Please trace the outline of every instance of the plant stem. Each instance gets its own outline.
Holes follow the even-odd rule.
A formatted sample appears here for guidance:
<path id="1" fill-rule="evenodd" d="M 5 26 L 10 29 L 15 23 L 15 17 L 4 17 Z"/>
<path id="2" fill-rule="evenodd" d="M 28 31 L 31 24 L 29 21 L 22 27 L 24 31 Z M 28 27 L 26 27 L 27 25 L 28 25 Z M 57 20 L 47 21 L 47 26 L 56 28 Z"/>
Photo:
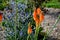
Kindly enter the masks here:
<path id="1" fill-rule="evenodd" d="M 14 27 L 15 33 L 15 40 L 16 40 L 16 26 Z"/>
<path id="2" fill-rule="evenodd" d="M 29 40 L 30 34 L 27 36 L 27 40 Z"/>
<path id="3" fill-rule="evenodd" d="M 15 19 L 15 23 L 16 23 L 14 28 L 15 30 L 15 40 L 17 40 L 16 35 L 16 31 L 17 29 L 16 28 L 17 24 L 16 26 L 17 22 L 17 7 L 16 8 L 16 12 Z M 17 5 L 17 4 L 16 0 L 15 0 L 16 4 L 16 7 Z"/>
<path id="4" fill-rule="evenodd" d="M 37 26 L 36 24 L 35 36 L 35 40 L 37 40 L 39 31 L 39 27 L 40 29 L 39 25 Z"/>
<path id="5" fill-rule="evenodd" d="M 2 26 L 2 22 L 0 22 L 0 26 Z"/>

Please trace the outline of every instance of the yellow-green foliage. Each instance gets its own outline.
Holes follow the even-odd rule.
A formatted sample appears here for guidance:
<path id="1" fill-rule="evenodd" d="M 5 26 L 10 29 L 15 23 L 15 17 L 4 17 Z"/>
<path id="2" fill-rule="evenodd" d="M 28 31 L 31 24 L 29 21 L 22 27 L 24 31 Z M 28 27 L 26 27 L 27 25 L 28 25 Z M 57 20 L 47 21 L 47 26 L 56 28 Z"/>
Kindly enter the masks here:
<path id="1" fill-rule="evenodd" d="M 7 2 L 3 0 L 0 0 L 0 10 L 4 10 L 5 6 L 6 8 Z"/>
<path id="2" fill-rule="evenodd" d="M 60 1 L 58 0 L 50 0 L 49 2 L 41 4 L 44 6 L 47 7 L 57 8 L 60 8 Z"/>

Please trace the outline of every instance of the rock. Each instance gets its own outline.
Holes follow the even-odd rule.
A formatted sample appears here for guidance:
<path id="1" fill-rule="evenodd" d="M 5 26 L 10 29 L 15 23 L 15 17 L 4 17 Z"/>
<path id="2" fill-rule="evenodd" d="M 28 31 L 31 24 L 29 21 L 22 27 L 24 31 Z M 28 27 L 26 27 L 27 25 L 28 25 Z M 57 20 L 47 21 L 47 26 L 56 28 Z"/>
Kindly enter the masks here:
<path id="1" fill-rule="evenodd" d="M 57 17 L 58 15 L 60 15 L 59 11 L 60 12 L 60 9 L 55 9 L 55 8 L 45 8 L 48 9 L 47 13 L 48 12 L 48 14 L 45 14 L 45 18 L 44 21 L 42 22 L 42 26 L 44 29 L 45 32 L 47 31 L 49 32 L 53 28 L 52 32 L 48 35 L 50 37 L 52 36 L 52 38 L 58 38 L 56 39 L 57 40 L 57 39 L 60 39 L 60 21 L 57 24 L 55 28 L 52 27 L 55 24 L 56 19 L 59 18 Z M 51 40 L 55 40 L 55 39 L 51 39 Z M 56 16 L 57 15 L 57 16 Z"/>
<path id="2" fill-rule="evenodd" d="M 4 31 L 0 31 L 0 40 L 6 40 L 5 37 Z"/>

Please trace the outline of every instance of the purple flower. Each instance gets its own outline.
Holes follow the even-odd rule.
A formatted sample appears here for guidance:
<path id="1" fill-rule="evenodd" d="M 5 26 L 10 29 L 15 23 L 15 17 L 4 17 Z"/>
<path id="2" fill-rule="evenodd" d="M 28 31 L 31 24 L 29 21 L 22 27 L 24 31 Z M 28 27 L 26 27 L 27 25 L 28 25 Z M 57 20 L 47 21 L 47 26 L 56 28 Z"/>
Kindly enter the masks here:
<path id="1" fill-rule="evenodd" d="M 14 32 L 10 31 L 8 34 L 12 36 L 14 35 Z"/>
<path id="2" fill-rule="evenodd" d="M 27 17 L 29 15 L 27 11 L 26 16 Z"/>
<path id="3" fill-rule="evenodd" d="M 0 31 L 3 31 L 2 27 L 0 27 Z"/>
<path id="4" fill-rule="evenodd" d="M 23 35 L 23 31 L 21 31 L 19 33 L 21 37 Z"/>
<path id="5" fill-rule="evenodd" d="M 6 16 L 10 19 L 11 16 Z"/>

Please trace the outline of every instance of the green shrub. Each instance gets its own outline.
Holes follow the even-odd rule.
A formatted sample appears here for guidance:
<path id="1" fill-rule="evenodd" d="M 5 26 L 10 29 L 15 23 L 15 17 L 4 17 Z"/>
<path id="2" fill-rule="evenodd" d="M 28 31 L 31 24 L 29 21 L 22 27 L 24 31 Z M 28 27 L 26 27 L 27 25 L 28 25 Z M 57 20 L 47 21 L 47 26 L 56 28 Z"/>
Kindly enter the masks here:
<path id="1" fill-rule="evenodd" d="M 49 8 L 51 7 L 54 8 L 60 8 L 60 4 L 58 0 L 53 0 L 46 3 L 43 3 L 42 5 Z"/>
<path id="2" fill-rule="evenodd" d="M 0 10 L 4 10 L 4 9 L 6 6 L 7 2 L 2 0 L 0 0 Z"/>

